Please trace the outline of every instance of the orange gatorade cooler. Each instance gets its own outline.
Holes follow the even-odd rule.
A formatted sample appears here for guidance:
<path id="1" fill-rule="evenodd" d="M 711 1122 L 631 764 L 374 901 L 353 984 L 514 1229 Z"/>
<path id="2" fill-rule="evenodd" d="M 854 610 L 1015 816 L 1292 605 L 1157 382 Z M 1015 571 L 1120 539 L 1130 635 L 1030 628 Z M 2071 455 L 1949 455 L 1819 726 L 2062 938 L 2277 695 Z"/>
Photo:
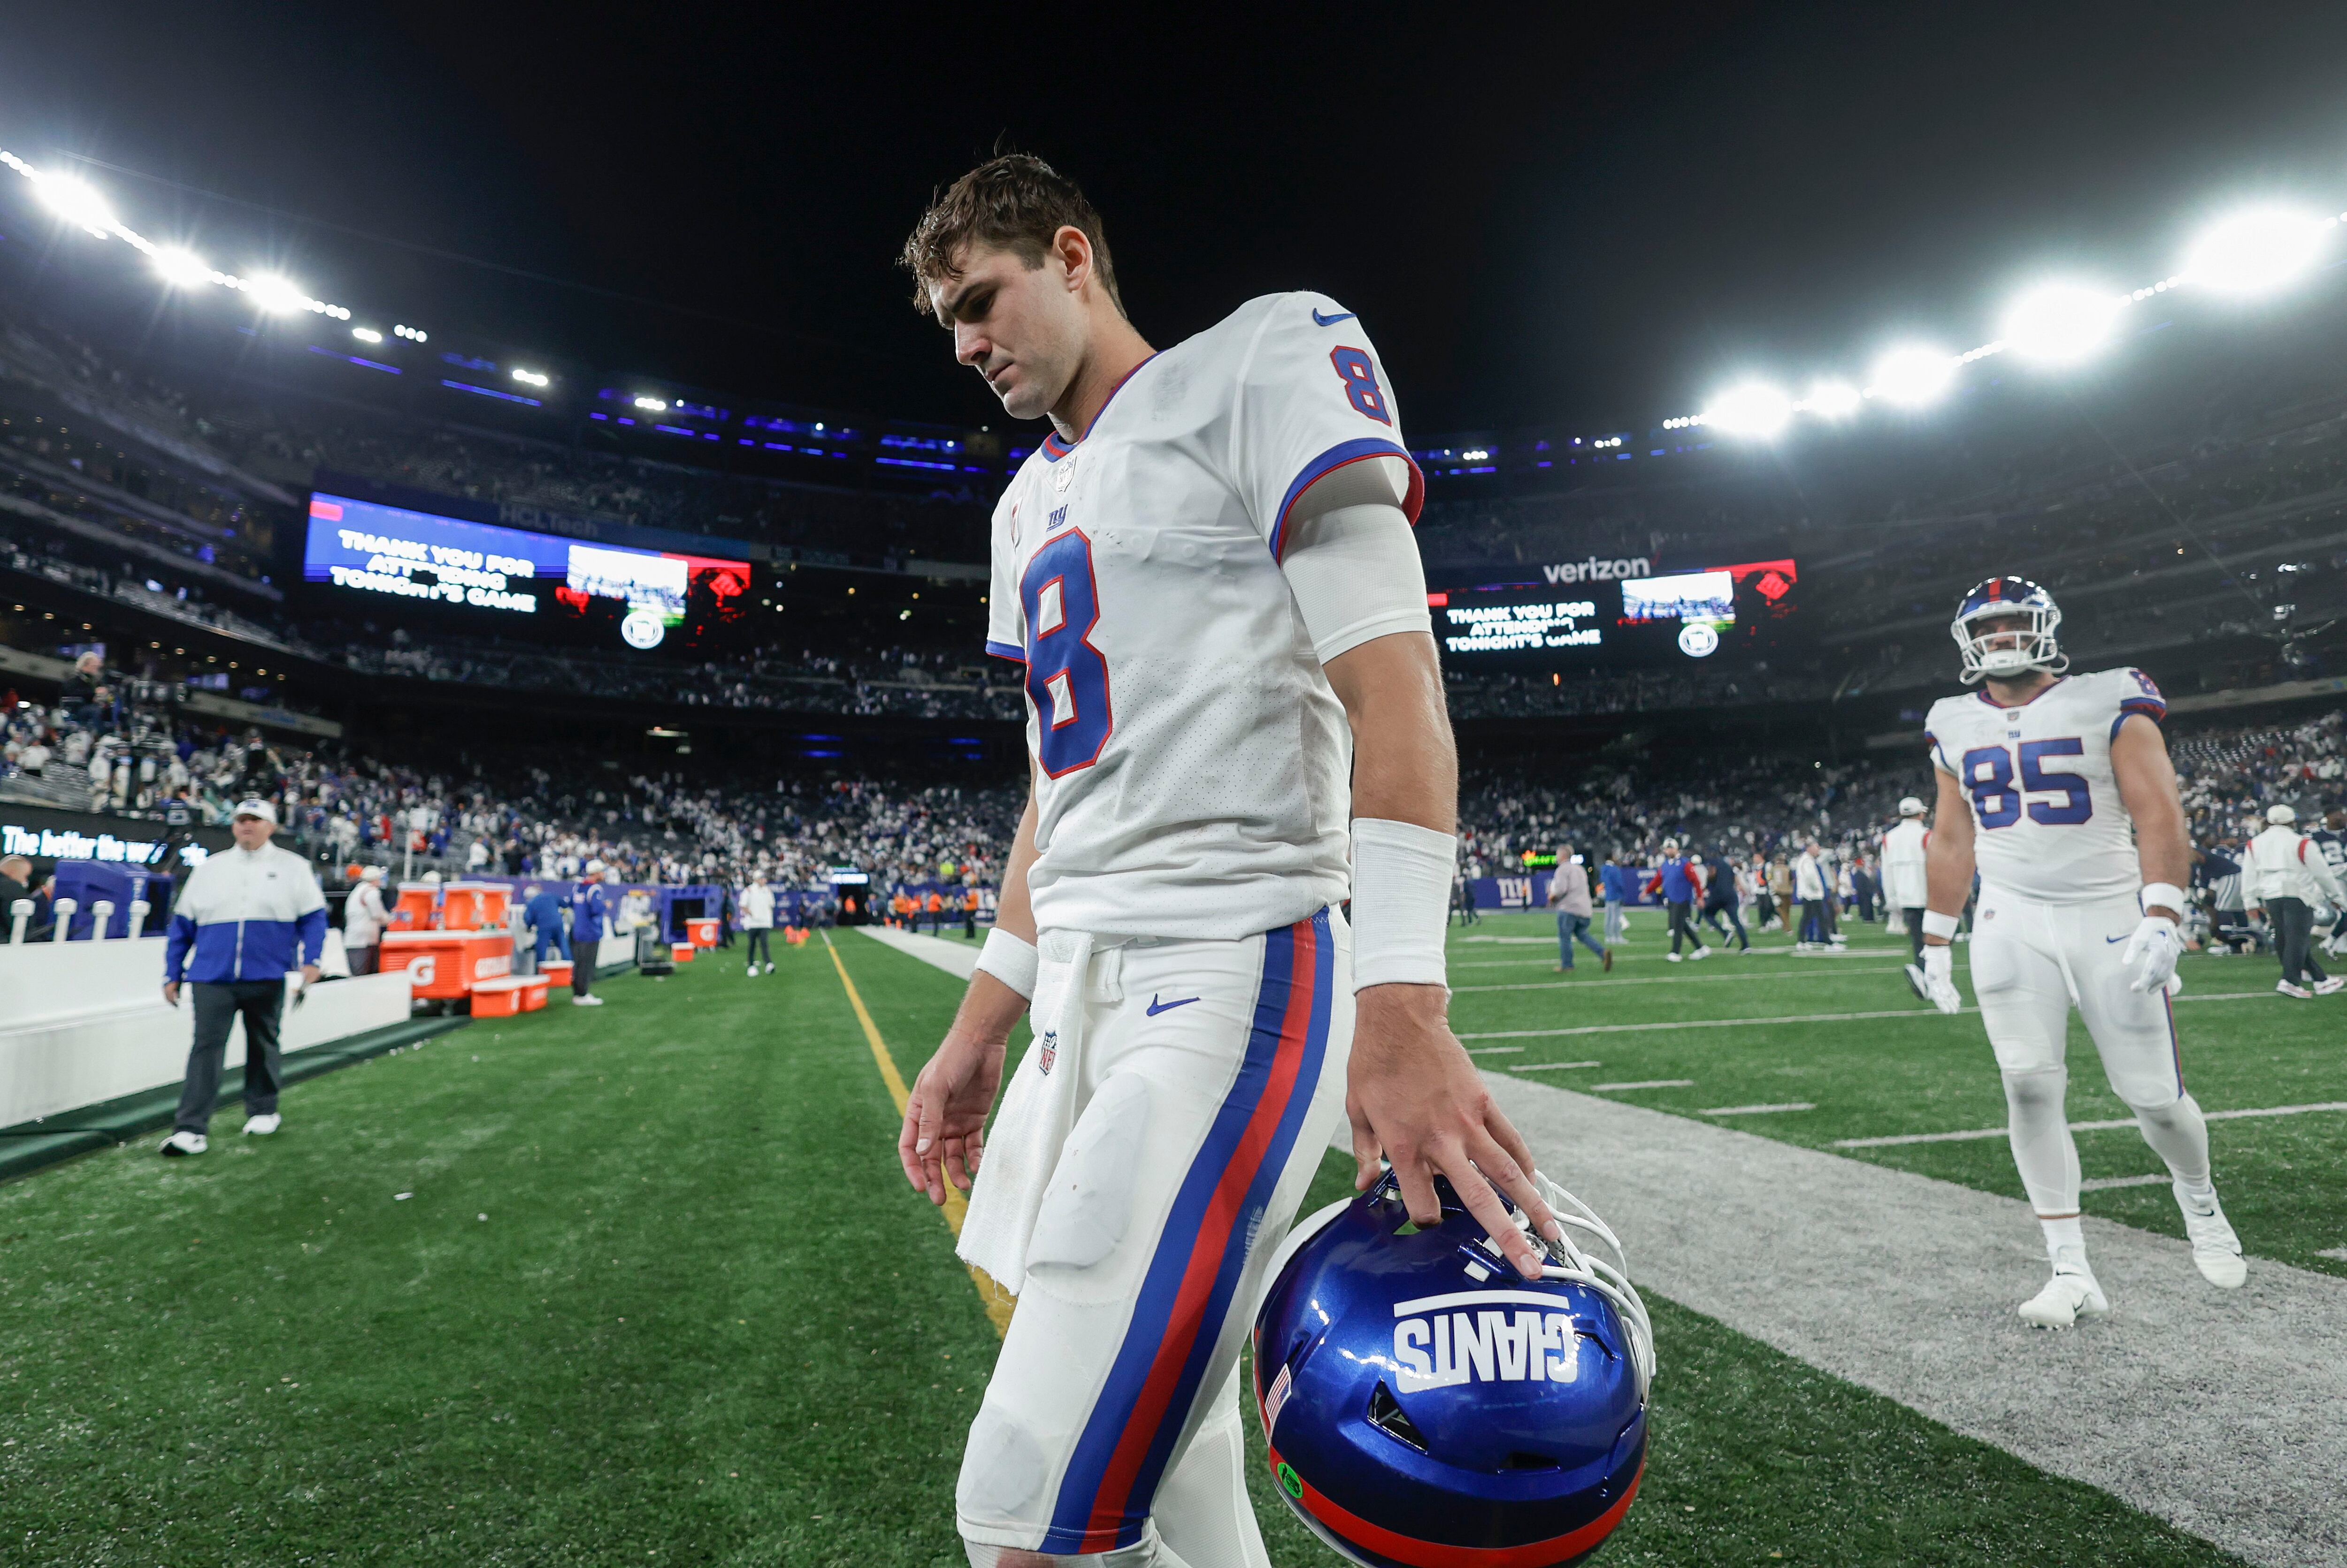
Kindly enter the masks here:
<path id="1" fill-rule="evenodd" d="M 539 966 L 538 974 L 551 986 L 569 987 L 572 979 L 572 961 L 550 958 Z"/>
<path id="2" fill-rule="evenodd" d="M 440 926 L 449 931 L 468 931 L 489 927 L 504 927 L 511 891 L 503 884 L 456 882 L 444 886 Z"/>
<path id="3" fill-rule="evenodd" d="M 508 932 L 423 931 L 387 930 L 382 937 L 380 968 L 384 972 L 404 969 L 410 973 L 412 997 L 451 1000 L 466 997 L 478 981 L 508 976 L 512 964 L 512 940 Z"/>
<path id="4" fill-rule="evenodd" d="M 713 917 L 691 918 L 686 922 L 689 939 L 692 946 L 704 948 L 714 948 L 719 943 L 721 920 Z"/>
<path id="5" fill-rule="evenodd" d="M 522 1010 L 524 992 L 530 981 L 528 977 L 503 976 L 476 982 L 471 990 L 471 1011 L 474 1018 L 512 1017 Z"/>
<path id="6" fill-rule="evenodd" d="M 696 949 L 692 943 L 671 943 L 671 955 L 674 963 L 681 964 L 692 962 L 695 957 Z"/>
<path id="7" fill-rule="evenodd" d="M 548 994 L 548 979 L 543 973 L 521 978 L 521 1010 L 525 1012 L 541 1010 L 547 1006 Z"/>

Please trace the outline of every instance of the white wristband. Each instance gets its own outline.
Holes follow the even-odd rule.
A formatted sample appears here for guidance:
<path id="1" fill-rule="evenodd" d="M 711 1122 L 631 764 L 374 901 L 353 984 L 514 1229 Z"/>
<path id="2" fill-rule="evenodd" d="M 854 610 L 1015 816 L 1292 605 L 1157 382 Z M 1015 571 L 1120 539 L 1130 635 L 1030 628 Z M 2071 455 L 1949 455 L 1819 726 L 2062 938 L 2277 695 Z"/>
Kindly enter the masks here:
<path id="1" fill-rule="evenodd" d="M 2141 906 L 2147 913 L 2156 906 L 2176 911 L 2179 914 L 2189 907 L 2184 890 L 2172 884 L 2145 884 L 2140 890 Z"/>
<path id="2" fill-rule="evenodd" d="M 1457 837 L 1411 824 L 1386 819 L 1358 818 L 1353 823 L 1351 926 L 1353 933 L 1352 971 L 1355 990 L 1381 984 L 1446 984 L 1445 940 L 1457 856 Z"/>
<path id="3" fill-rule="evenodd" d="M 1025 999 L 1031 999 L 1036 987 L 1039 969 L 1039 956 L 1037 948 L 997 925 L 989 933 L 977 961 L 975 968 L 989 973 Z"/>
<path id="4" fill-rule="evenodd" d="M 1959 916 L 1936 912 L 1926 909 L 1921 925 L 1925 937 L 1933 937 L 1951 941 L 1957 933 L 1961 923 Z"/>

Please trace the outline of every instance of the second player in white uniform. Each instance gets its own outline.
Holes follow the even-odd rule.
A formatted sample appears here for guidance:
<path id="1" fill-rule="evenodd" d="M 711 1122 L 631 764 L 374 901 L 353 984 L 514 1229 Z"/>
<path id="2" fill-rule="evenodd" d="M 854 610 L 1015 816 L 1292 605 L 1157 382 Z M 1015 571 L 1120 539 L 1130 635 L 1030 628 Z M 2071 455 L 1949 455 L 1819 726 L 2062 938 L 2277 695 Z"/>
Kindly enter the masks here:
<path id="1" fill-rule="evenodd" d="M 1033 793 L 1005 875 L 1000 919 L 953 1029 L 913 1088 L 899 1147 L 908 1178 L 938 1201 L 983 1158 L 959 1252 L 1020 1299 L 965 1451 L 955 1511 L 974 1568 L 1071 1562 L 1117 1568 L 1244 1568 L 1268 1563 L 1245 1490 L 1235 1370 L 1263 1271 L 1348 1110 L 1365 1172 L 1389 1156 L 1416 1216 L 1436 1217 L 1431 1176 L 1440 1171 L 1497 1235 L 1516 1235 L 1491 1188 L 1504 1186 L 1549 1236 L 1559 1228 L 1529 1184 L 1531 1160 L 1442 1021 L 1443 934 L 1455 853 L 1455 768 L 1410 524 L 1421 492 L 1381 365 L 1356 315 L 1317 293 L 1263 297 L 1193 339 L 1153 354 L 1122 315 L 1096 217 L 1070 185 L 1031 159 L 985 164 L 941 199 L 907 249 L 928 303 L 1014 415 L 1051 415 L 1055 429 L 1008 487 L 993 519 L 988 651 L 1024 665 Z M 1011 1022 L 1023 1009 L 1035 1035 L 985 1131 Z M 1532 1278 L 1541 1262 L 1528 1242 L 1510 1255 Z"/>
<path id="2" fill-rule="evenodd" d="M 2152 681 L 2132 668 L 2065 677 L 2055 633 L 2060 612 L 2042 588 L 2011 578 L 1989 579 L 1966 598 L 1953 626 L 1970 680 L 1985 679 L 1987 689 L 1938 701 L 1925 721 L 1939 786 L 1938 825 L 1929 841 L 1925 967 L 1933 1000 L 1955 1011 L 1949 946 L 1975 866 L 1981 884 L 1970 954 L 1973 983 L 2006 1090 L 2014 1157 L 2045 1233 L 2054 1278 L 2019 1310 L 2027 1321 L 2056 1328 L 2108 1308 L 2086 1257 L 2079 1219 L 2079 1163 L 2065 1117 L 2065 1034 L 2074 1008 L 2086 1024 L 2113 1091 L 2132 1110 L 2146 1140 L 2168 1165 L 2199 1269 L 2214 1285 L 2239 1286 L 2244 1275 L 2239 1245 L 2216 1200 L 2204 1115 L 2187 1090 L 2169 1000 L 2188 854 L 2173 775 L 2157 727 L 2167 708 Z"/>

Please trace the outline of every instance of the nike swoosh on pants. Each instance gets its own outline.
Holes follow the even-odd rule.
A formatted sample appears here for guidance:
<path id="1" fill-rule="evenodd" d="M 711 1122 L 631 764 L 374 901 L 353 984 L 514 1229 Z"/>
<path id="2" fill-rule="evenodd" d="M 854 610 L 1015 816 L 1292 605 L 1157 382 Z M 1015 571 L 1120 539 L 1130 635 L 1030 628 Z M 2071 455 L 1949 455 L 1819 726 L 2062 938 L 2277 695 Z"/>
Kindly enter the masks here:
<path id="1" fill-rule="evenodd" d="M 1168 1003 L 1160 1004 L 1153 992 L 1151 1002 L 1145 1010 L 1147 1015 L 1153 1017 L 1163 1012 L 1199 1000 L 1199 997 L 1195 996 Z"/>
<path id="2" fill-rule="evenodd" d="M 1343 313 L 1323 315 L 1315 306 L 1312 310 L 1312 315 L 1316 324 L 1325 327 L 1347 320 L 1355 318 L 1357 313 Z"/>

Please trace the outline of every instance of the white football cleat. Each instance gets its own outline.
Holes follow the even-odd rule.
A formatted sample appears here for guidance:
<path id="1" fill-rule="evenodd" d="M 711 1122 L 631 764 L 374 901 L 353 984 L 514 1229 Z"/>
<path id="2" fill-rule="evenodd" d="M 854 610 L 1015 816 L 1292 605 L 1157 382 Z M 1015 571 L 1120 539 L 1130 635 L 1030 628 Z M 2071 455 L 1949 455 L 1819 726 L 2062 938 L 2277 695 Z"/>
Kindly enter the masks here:
<path id="1" fill-rule="evenodd" d="M 575 996 L 571 999 L 573 1006 L 590 1006 L 599 1007 L 604 1004 L 602 998 L 589 994 L 579 996 Z"/>
<path id="2" fill-rule="evenodd" d="M 2023 1320 L 2035 1327 L 2057 1330 L 2071 1327 L 2079 1317 L 2106 1316 L 2109 1309 L 2107 1299 L 2091 1273 L 2056 1272 L 2035 1296 L 2016 1308 Z"/>
<path id="3" fill-rule="evenodd" d="M 1667 962 L 1677 963 L 1684 961 L 1683 957 L 1679 952 L 1672 952 L 1665 955 Z"/>
<path id="4" fill-rule="evenodd" d="M 1712 950 L 1706 946 L 1698 945 L 1694 950 L 1691 956 L 1693 959 L 1699 960 L 1712 956 Z"/>
<path id="5" fill-rule="evenodd" d="M 2224 1215 L 2220 1204 L 2211 1196 L 2208 1214 L 2198 1214 L 2178 1182 L 2171 1186 L 2183 1216 L 2197 1268 L 2212 1286 L 2229 1289 L 2240 1287 L 2246 1280 L 2246 1266 L 2239 1238 Z"/>
<path id="6" fill-rule="evenodd" d="M 268 1135 L 276 1132 L 282 1124 L 282 1114 L 274 1112 L 249 1116 L 241 1131 L 248 1135 Z"/>
<path id="7" fill-rule="evenodd" d="M 775 967 L 774 963 L 771 959 L 765 963 L 764 968 L 765 972 L 770 974 L 774 972 Z"/>
<path id="8" fill-rule="evenodd" d="M 2285 979 L 2277 982 L 2275 989 L 2280 994 L 2301 999 L 2311 999 L 2315 992 Z"/>
<path id="9" fill-rule="evenodd" d="M 159 1153 L 166 1156 L 177 1157 L 201 1154 L 208 1149 L 208 1140 L 205 1134 L 180 1130 L 173 1132 L 160 1147 Z"/>

